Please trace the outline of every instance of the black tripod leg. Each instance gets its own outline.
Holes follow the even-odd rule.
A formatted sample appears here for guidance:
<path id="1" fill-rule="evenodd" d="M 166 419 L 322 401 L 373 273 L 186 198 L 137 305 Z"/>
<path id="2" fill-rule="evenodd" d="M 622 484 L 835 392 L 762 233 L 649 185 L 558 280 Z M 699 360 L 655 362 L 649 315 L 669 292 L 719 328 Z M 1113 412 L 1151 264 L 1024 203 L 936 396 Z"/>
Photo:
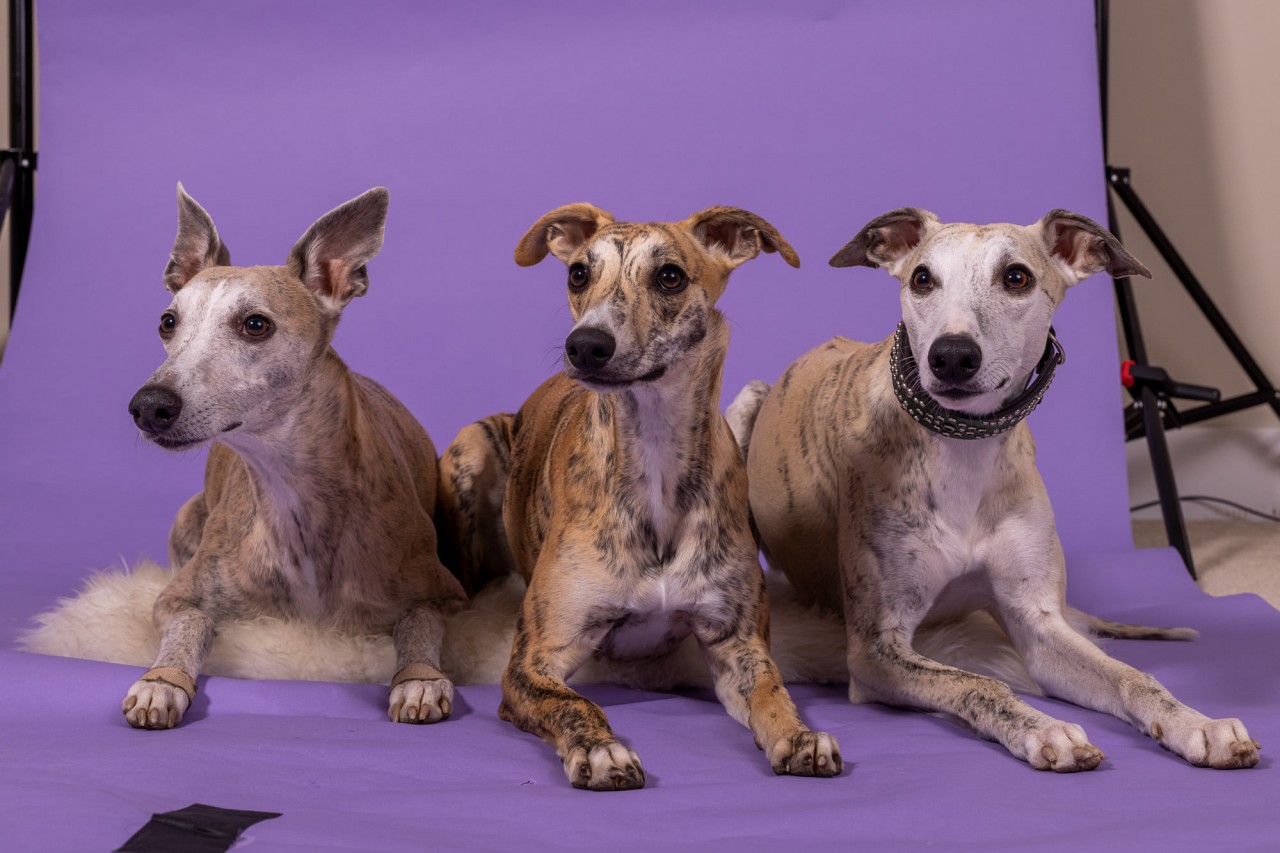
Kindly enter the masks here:
<path id="1" fill-rule="evenodd" d="M 1147 442 L 1169 544 L 1179 552 L 1192 579 L 1197 577 L 1165 434 L 1156 394 L 1149 388 L 1143 387 L 1141 395 L 1142 410 Z"/>

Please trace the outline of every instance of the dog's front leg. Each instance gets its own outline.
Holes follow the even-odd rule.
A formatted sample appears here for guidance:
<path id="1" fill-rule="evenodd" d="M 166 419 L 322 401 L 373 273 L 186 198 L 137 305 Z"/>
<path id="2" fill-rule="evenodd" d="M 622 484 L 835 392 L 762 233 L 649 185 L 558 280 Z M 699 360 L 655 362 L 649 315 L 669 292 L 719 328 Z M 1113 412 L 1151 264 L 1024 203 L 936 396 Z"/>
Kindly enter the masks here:
<path id="1" fill-rule="evenodd" d="M 854 702 L 873 700 L 901 706 L 944 712 L 961 720 L 983 737 L 1001 743 L 1014 755 L 1037 769 L 1070 772 L 1095 769 L 1104 757 L 1100 750 L 1089 742 L 1083 728 L 1048 716 L 1019 699 L 1008 685 L 993 679 L 936 662 L 913 651 L 910 634 L 892 625 L 850 625 L 849 641 L 850 695 Z"/>
<path id="2" fill-rule="evenodd" d="M 512 655 L 502 679 L 503 697 L 498 716 L 554 745 L 569 780 L 574 787 L 595 790 L 622 790 L 643 788 L 645 777 L 638 755 L 617 740 L 602 709 L 567 686 L 564 681 L 585 661 L 594 649 L 585 626 L 571 624 L 565 613 L 550 615 L 545 606 L 532 603 L 537 587 L 531 587 L 516 626 Z"/>
<path id="3" fill-rule="evenodd" d="M 1014 755 L 1037 769 L 1070 772 L 1095 769 L 1105 756 L 1089 742 L 1082 727 L 1052 718 L 1022 701 L 1006 683 L 934 661 L 911 648 L 915 630 L 933 603 L 934 591 L 927 580 L 928 572 L 918 559 L 922 546 L 893 543 L 892 547 L 871 548 L 864 540 L 842 531 L 842 572 L 848 644 L 851 702 L 875 701 L 945 713 L 960 719 L 981 736 L 1000 743 Z"/>
<path id="4" fill-rule="evenodd" d="M 129 690 L 123 702 L 122 711 L 131 726 L 144 729 L 168 729 L 178 725 L 196 693 L 196 678 L 211 646 L 214 634 L 214 620 L 188 599 L 166 590 L 157 600 L 154 610 L 154 618 L 161 633 L 160 649 L 154 665 Z"/>
<path id="5" fill-rule="evenodd" d="M 836 739 L 825 732 L 813 732 L 803 724 L 769 651 L 768 636 L 768 611 L 761 577 L 755 615 L 748 614 L 736 625 L 714 618 L 695 619 L 694 632 L 711 668 L 717 696 L 733 718 L 750 729 L 758 746 L 764 749 L 773 771 L 778 774 L 827 777 L 839 775 L 844 767 Z"/>
<path id="6" fill-rule="evenodd" d="M 452 710 L 453 684 L 439 668 L 444 632 L 444 620 L 439 610 L 428 602 L 421 602 L 410 608 L 397 622 L 393 631 L 398 670 L 391 682 L 388 713 L 391 721 L 405 723 L 435 723 L 448 718 Z"/>
<path id="7" fill-rule="evenodd" d="M 1258 746 L 1238 718 L 1212 719 L 1180 702 L 1152 676 L 1112 658 L 1067 624 L 1055 583 L 1045 583 L 1046 589 L 1033 593 L 1025 588 L 1028 571 L 992 573 L 1004 587 L 1017 586 L 1018 590 L 995 588 L 1006 626 L 1033 677 L 1051 694 L 1123 719 L 1193 765 L 1223 769 L 1249 768 L 1259 763 Z M 1055 536 L 1053 562 L 1060 578 L 1066 568 Z"/>

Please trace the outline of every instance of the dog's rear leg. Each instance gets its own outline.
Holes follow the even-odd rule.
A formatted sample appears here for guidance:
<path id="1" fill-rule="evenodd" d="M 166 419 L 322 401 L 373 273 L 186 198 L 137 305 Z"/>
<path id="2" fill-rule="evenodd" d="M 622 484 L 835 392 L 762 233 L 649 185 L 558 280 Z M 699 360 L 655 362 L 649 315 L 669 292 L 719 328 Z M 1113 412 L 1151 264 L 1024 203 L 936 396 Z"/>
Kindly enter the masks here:
<path id="1" fill-rule="evenodd" d="M 770 390 L 770 385 L 760 380 L 752 380 L 740 391 L 726 412 L 726 418 L 745 460 L 747 458 L 751 437 L 757 417 Z"/>
<path id="2" fill-rule="evenodd" d="M 156 624 L 161 634 L 160 649 L 154 665 L 129 689 L 121 708 L 131 727 L 147 729 L 168 729 L 178 725 L 196 693 L 196 678 L 211 646 L 214 634 L 214 621 L 191 600 L 187 572 L 181 572 L 157 600 L 153 611 Z"/>
<path id="3" fill-rule="evenodd" d="M 767 601 L 761 577 L 755 619 L 748 615 L 726 632 L 724 623 L 695 622 L 694 631 L 711 668 L 717 696 L 733 718 L 750 729 L 758 746 L 764 749 L 773 771 L 778 774 L 826 777 L 838 776 L 844 767 L 836 739 L 827 733 L 810 731 L 802 722 L 770 654 Z"/>
<path id="4" fill-rule="evenodd" d="M 459 580 L 469 596 L 473 596 L 491 580 L 508 575 L 517 569 L 507 539 L 503 516 L 503 504 L 509 468 L 514 415 L 502 412 L 464 427 L 440 458 L 436 524 L 441 543 L 441 558 Z"/>
<path id="5" fill-rule="evenodd" d="M 1067 607 L 1067 616 L 1069 623 L 1078 630 L 1090 635 L 1105 639 L 1189 640 L 1195 639 L 1198 635 L 1197 631 L 1191 628 L 1177 628 L 1153 627 L 1116 622 L 1097 617 L 1074 608 Z"/>
<path id="6" fill-rule="evenodd" d="M 516 626 L 512 655 L 502 679 L 503 698 L 498 715 L 526 731 L 537 735 L 554 746 L 572 787 L 594 790 L 622 790 L 643 788 L 645 777 L 638 755 L 619 742 L 614 734 L 602 709 L 567 686 L 564 681 L 583 663 L 593 650 L 582 631 L 566 632 L 562 626 L 550 626 L 536 618 L 528 595 Z"/>
<path id="7" fill-rule="evenodd" d="M 397 654 L 397 672 L 390 685 L 388 712 L 391 721 L 405 723 L 435 723 L 448 718 L 452 710 L 453 684 L 439 668 L 444 632 L 444 619 L 438 608 L 431 603 L 420 602 L 409 609 L 397 622 L 393 630 L 393 639 Z"/>

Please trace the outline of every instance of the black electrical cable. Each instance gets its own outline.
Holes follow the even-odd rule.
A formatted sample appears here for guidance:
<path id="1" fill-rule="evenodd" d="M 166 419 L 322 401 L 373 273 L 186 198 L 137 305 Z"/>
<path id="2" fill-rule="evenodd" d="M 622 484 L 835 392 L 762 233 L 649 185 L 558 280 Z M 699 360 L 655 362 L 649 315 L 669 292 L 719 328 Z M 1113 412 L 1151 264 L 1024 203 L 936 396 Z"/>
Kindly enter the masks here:
<path id="1" fill-rule="evenodd" d="M 1180 501 L 1195 502 L 1204 502 L 1222 504 L 1261 518 L 1272 521 L 1280 522 L 1280 516 L 1272 515 L 1227 499 L 1212 496 L 1198 495 L 1186 495 L 1178 497 Z M 1160 501 L 1156 500 L 1129 507 L 1132 513 L 1158 505 Z"/>

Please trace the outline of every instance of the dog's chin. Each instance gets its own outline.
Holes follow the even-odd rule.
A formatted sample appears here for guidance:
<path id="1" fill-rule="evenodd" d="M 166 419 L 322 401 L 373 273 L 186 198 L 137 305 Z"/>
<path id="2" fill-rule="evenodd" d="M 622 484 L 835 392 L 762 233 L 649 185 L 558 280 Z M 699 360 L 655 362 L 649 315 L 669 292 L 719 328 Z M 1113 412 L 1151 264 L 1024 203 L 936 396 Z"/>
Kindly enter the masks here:
<path id="1" fill-rule="evenodd" d="M 215 435 L 205 436 L 193 436 L 185 434 L 162 433 L 152 434 L 140 430 L 143 437 L 152 443 L 164 449 L 177 452 L 195 449 L 216 440 L 232 434 L 242 426 L 242 422 L 236 422 L 220 429 Z"/>
<path id="2" fill-rule="evenodd" d="M 999 390 L 986 390 L 957 386 L 940 386 L 933 388 L 924 388 L 930 397 L 941 406 L 947 409 L 973 416 L 982 416 L 992 413 L 1001 407 L 1004 398 Z"/>
<path id="3" fill-rule="evenodd" d="M 206 437 L 193 438 L 186 436 L 177 436 L 164 433 L 154 435 L 143 432 L 143 437 L 159 447 L 171 451 L 182 451 L 194 449 L 209 442 L 212 438 Z"/>
<path id="4" fill-rule="evenodd" d="M 666 372 L 666 367 L 662 366 L 636 377 L 620 377 L 609 374 L 594 373 L 569 366 L 566 370 L 566 375 L 586 388 L 597 393 L 614 393 L 627 390 L 633 387 L 653 382 L 661 378 Z"/>

